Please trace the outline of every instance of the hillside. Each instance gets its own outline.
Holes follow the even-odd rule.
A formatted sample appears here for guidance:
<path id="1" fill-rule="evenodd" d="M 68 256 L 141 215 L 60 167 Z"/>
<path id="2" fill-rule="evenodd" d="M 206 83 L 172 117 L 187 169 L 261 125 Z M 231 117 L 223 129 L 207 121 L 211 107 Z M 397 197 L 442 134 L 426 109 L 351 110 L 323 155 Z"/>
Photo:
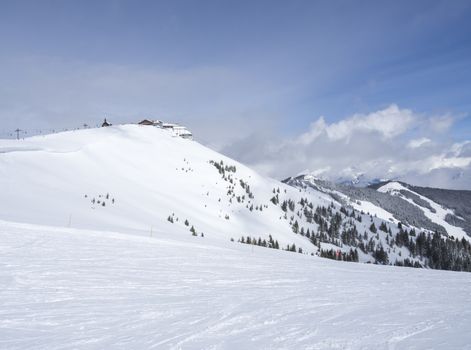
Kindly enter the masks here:
<path id="1" fill-rule="evenodd" d="M 414 204 L 426 210 L 427 209 L 433 213 L 437 209 L 444 208 L 445 212 L 440 219 L 444 220 L 447 224 L 461 228 L 469 236 L 471 236 L 471 191 L 467 190 L 454 190 L 415 186 L 400 182 L 396 182 L 400 185 L 394 185 L 401 187 L 398 194 L 410 198 Z M 369 187 L 376 189 L 388 189 L 389 182 L 379 184 Z M 457 229 L 451 228 L 452 232 Z M 398 191 L 393 191 L 396 195 Z"/>
<path id="2" fill-rule="evenodd" d="M 458 226 L 453 238 L 447 236 L 445 219 L 437 222 L 414 205 L 395 196 L 370 189 L 376 195 L 363 198 L 317 185 L 307 179 L 293 179 L 285 184 L 262 176 L 241 164 L 193 141 L 173 136 L 170 132 L 151 126 L 125 125 L 73 131 L 18 140 L 0 140 L 0 185 L 3 190 L 0 205 L 0 220 L 22 223 L 105 231 L 114 231 L 176 239 L 189 237 L 201 244 L 232 241 L 340 260 L 454 270 L 471 270 L 471 246 Z M 390 208 L 383 203 L 393 203 Z"/>
<path id="3" fill-rule="evenodd" d="M 471 340 L 468 331 L 471 314 L 465 306 L 470 303 L 471 274 L 373 265 L 392 265 L 466 271 L 471 271 L 471 247 L 465 235 L 460 239 L 449 237 L 447 232 L 434 232 L 426 227 L 439 227 L 446 212 L 415 194 L 407 200 L 392 186 L 365 190 L 359 198 L 305 177 L 288 180 L 286 184 L 262 176 L 241 164 L 190 140 L 179 138 L 164 130 L 147 126 L 126 125 L 113 127 L 73 131 L 18 140 L 0 140 L 0 266 L 0 349 L 48 349 L 71 348 L 102 349 L 145 348 L 170 349 L 293 349 L 308 348 L 373 349 L 410 348 L 465 349 Z M 405 210 L 392 213 L 380 206 L 388 201 L 393 209 L 405 202 Z M 439 216 L 426 216 L 419 206 L 433 208 Z"/>
<path id="4" fill-rule="evenodd" d="M 307 194 L 321 192 L 331 196 L 331 198 L 341 204 L 340 212 L 359 222 L 366 221 L 372 225 L 364 230 L 355 223 L 355 227 L 332 230 L 330 227 L 326 229 L 327 235 L 321 236 L 321 241 L 331 243 L 336 246 L 347 245 L 360 248 L 361 252 L 372 255 L 375 263 L 393 263 L 399 265 L 470 271 L 471 256 L 470 237 L 465 231 L 470 221 L 468 216 L 458 217 L 456 212 L 466 212 L 465 196 L 468 191 L 455 191 L 455 199 L 459 192 L 457 204 L 460 211 L 444 206 L 412 190 L 410 186 L 397 182 L 385 182 L 365 188 L 336 184 L 307 175 L 296 176 L 282 181 Z"/>
<path id="5" fill-rule="evenodd" d="M 176 137 L 164 130 L 147 126 L 125 125 L 113 127 L 73 131 L 18 140 L 0 140 L 0 186 L 2 190 L 0 205 L 0 219 L 17 222 L 102 230 L 123 230 L 140 234 L 189 235 L 192 225 L 199 236 L 203 233 L 206 238 L 226 241 L 244 236 L 262 237 L 268 240 L 270 233 L 283 245 L 292 244 L 307 249 L 312 247 L 309 241 L 294 234 L 289 224 L 279 219 L 282 211 L 269 202 L 275 188 L 280 190 L 279 197 L 300 198 L 298 191 L 275 180 L 264 178 L 245 166 L 205 147 L 196 142 Z M 314 200 L 317 205 L 328 205 L 331 199 L 320 192 Z"/>

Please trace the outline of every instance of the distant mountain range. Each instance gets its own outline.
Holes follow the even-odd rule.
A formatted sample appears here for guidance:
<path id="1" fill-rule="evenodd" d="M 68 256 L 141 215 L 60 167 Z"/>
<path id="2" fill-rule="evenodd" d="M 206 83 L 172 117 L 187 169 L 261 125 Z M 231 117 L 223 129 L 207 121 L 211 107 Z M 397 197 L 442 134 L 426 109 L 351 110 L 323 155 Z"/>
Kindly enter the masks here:
<path id="1" fill-rule="evenodd" d="M 358 201 L 366 201 L 379 207 L 388 212 L 387 216 L 391 216 L 398 220 L 418 227 L 441 232 L 445 234 L 462 237 L 464 232 L 471 237 L 471 191 L 463 190 L 453 190 L 414 186 L 400 181 L 386 180 L 380 180 L 360 181 L 368 178 L 362 175 L 358 181 L 342 181 L 335 183 L 324 180 L 308 175 L 301 175 L 296 177 L 283 180 L 283 182 L 298 188 L 310 187 L 322 192 L 327 193 L 337 200 L 346 204 Z"/>
<path id="2" fill-rule="evenodd" d="M 384 179 L 374 178 L 370 178 L 365 174 L 361 174 L 351 177 L 341 177 L 337 178 L 334 182 L 341 185 L 347 185 L 357 187 L 365 187 L 383 182 L 385 181 Z"/>

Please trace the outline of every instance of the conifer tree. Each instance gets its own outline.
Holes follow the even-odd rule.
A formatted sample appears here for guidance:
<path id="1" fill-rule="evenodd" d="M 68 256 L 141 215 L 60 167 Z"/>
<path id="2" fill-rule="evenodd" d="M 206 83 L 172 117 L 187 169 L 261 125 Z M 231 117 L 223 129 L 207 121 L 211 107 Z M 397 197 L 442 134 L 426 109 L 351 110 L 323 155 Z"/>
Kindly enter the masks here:
<path id="1" fill-rule="evenodd" d="M 377 230 L 375 225 L 374 224 L 373 222 L 370 226 L 370 228 L 369 228 L 371 232 L 376 233 L 377 233 Z"/>

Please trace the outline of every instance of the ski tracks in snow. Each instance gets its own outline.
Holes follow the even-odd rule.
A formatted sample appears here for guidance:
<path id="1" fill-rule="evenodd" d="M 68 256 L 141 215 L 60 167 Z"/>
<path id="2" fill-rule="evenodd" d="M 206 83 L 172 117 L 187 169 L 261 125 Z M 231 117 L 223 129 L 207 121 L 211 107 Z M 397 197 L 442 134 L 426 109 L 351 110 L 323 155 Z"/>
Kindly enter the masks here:
<path id="1" fill-rule="evenodd" d="M 51 230 L 0 224 L 0 349 L 60 349 L 73 348 L 96 349 L 323 349 L 468 349 L 471 342 L 471 274 L 335 262 L 304 255 L 255 247 L 233 243 L 204 247 L 189 240 L 173 242 L 147 238 L 67 229 Z"/>

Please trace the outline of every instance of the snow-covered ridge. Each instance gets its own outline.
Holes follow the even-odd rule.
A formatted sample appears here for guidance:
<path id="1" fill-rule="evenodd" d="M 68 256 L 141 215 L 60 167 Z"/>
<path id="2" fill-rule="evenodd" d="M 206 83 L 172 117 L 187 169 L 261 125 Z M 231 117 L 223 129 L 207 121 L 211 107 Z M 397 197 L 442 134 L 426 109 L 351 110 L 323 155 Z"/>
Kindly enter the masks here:
<path id="1" fill-rule="evenodd" d="M 196 142 L 173 136 L 165 130 L 150 126 L 125 125 L 66 132 L 17 140 L 0 140 L 0 185 L 3 190 L 0 199 L 0 219 L 15 222 L 101 231 L 123 232 L 162 238 L 190 237 L 197 242 L 239 242 L 289 250 L 305 254 L 316 254 L 333 259 L 410 266 L 468 270 L 468 247 L 456 242 L 451 242 L 448 249 L 458 252 L 453 261 L 430 261 L 429 250 L 416 249 L 414 228 L 421 229 L 420 221 L 409 221 L 402 227 L 392 212 L 373 202 L 359 198 L 353 199 L 326 182 L 300 177 L 289 179 L 289 185 L 261 176 L 249 168 Z M 370 191 L 390 198 L 398 198 L 372 190 Z M 425 237 L 427 246 L 432 244 L 430 237 Z M 423 215 L 419 209 L 401 200 L 415 210 Z"/>
<path id="2" fill-rule="evenodd" d="M 330 195 L 332 199 L 339 198 L 343 202 L 354 208 L 356 210 L 379 218 L 385 221 L 392 222 L 397 224 L 398 220 L 394 218 L 394 215 L 379 206 L 374 204 L 371 202 L 363 200 L 355 200 L 338 190 L 338 187 L 334 184 L 326 180 L 310 175 L 300 175 L 299 177 L 284 180 L 285 182 L 297 187 L 301 187 L 304 185 L 308 184 L 311 189 L 317 190 L 323 193 Z"/>
<path id="3" fill-rule="evenodd" d="M 283 181 L 298 188 L 309 187 L 330 195 L 334 198 L 338 198 L 343 202 L 359 211 L 365 212 L 387 221 L 397 223 L 401 221 L 410 225 L 419 230 L 424 229 L 431 231 L 438 230 L 456 238 L 471 239 L 464 229 L 456 221 L 467 222 L 465 218 L 459 216 L 453 210 L 443 206 L 420 193 L 413 191 L 415 187 L 395 181 L 383 181 L 377 184 L 363 188 L 359 188 L 349 185 L 337 184 L 308 175 L 301 175 L 294 178 L 289 178 Z M 401 199 L 396 203 L 392 203 L 391 199 Z M 387 196 L 379 197 L 374 193 L 380 193 Z M 461 195 L 454 192 L 455 197 Z M 417 217 L 418 212 L 423 219 Z M 413 208 L 415 213 L 409 213 Z M 404 205 L 409 206 L 403 209 Z M 437 190 L 446 192 L 447 190 Z M 429 225 L 424 219 L 430 223 Z"/>
<path id="4" fill-rule="evenodd" d="M 460 239 L 465 238 L 469 240 L 470 238 L 461 227 L 454 226 L 448 223 L 445 219 L 447 215 L 455 215 L 454 211 L 450 209 L 444 208 L 442 206 L 428 198 L 404 186 L 398 182 L 388 182 L 388 183 L 378 188 L 378 191 L 384 193 L 388 193 L 392 195 L 398 196 L 421 209 L 428 218 L 433 222 L 445 228 L 448 234 Z M 418 203 L 404 194 L 411 193 L 419 198 L 428 204 L 427 206 L 416 204 Z"/>
<path id="5" fill-rule="evenodd" d="M 279 219 L 281 211 L 270 203 L 274 188 L 281 189 L 280 197 L 289 196 L 295 199 L 300 197 L 298 191 L 275 180 L 265 178 L 243 165 L 193 141 L 174 137 L 164 129 L 146 126 L 124 125 L 66 132 L 17 140 L 0 140 L 0 184 L 2 191 L 0 205 L 0 219 L 18 222 L 103 230 L 121 230 L 143 234 L 187 234 L 192 225 L 199 234 L 203 233 L 206 238 L 226 240 L 249 236 L 268 238 L 270 234 L 284 245 L 293 243 L 307 251 L 312 250 L 312 244 L 302 237 L 293 234 L 290 226 Z M 237 169 L 231 179 L 233 183 L 225 180 L 211 162 L 222 162 L 227 166 L 233 166 Z M 255 198 L 238 201 L 237 197 L 247 195 L 246 191 L 239 185 L 240 180 L 249 185 Z M 328 205 L 329 201 L 320 193 L 316 204 Z M 167 221 L 170 215 L 175 223 Z"/>

